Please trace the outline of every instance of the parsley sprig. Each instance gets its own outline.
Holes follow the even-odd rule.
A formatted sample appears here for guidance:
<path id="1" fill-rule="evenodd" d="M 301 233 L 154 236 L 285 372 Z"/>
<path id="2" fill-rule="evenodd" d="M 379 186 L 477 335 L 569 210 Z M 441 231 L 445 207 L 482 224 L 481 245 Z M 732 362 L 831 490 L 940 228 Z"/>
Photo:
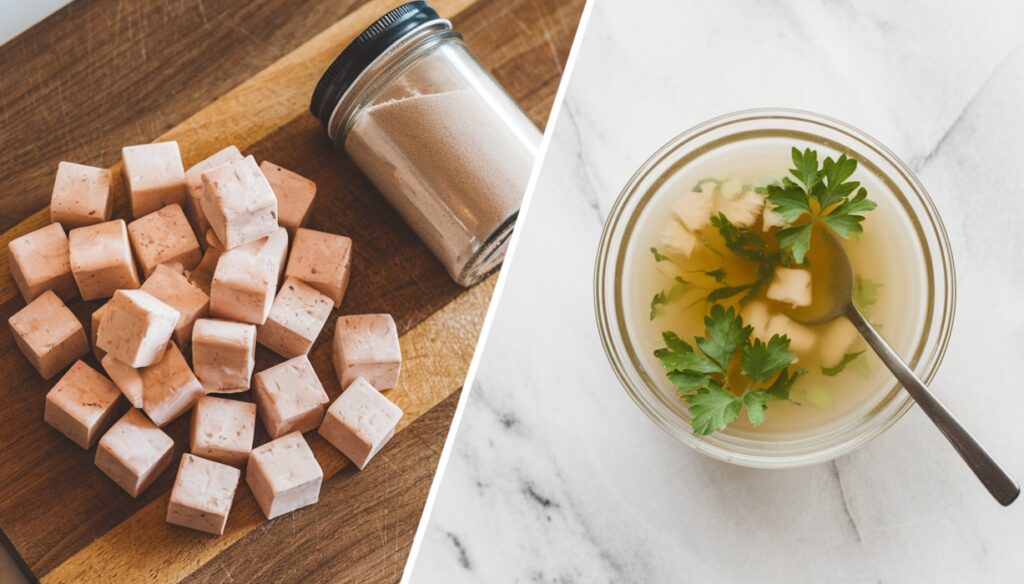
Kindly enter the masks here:
<path id="1" fill-rule="evenodd" d="M 706 435 L 724 428 L 737 418 L 745 406 L 749 421 L 755 426 L 764 422 L 767 402 L 775 400 L 788 400 L 791 387 L 805 371 L 789 369 L 796 356 L 789 351 L 790 339 L 784 335 L 773 335 L 767 343 L 752 337 L 753 327 L 744 325 L 742 319 L 733 307 L 727 309 L 715 303 L 705 319 L 705 335 L 694 339 L 696 349 L 671 331 L 664 332 L 663 337 L 666 347 L 655 351 L 655 355 L 666 369 L 668 377 L 688 404 L 692 419 L 691 425 L 695 434 Z M 731 374 L 737 369 L 748 383 L 742 388 L 730 387 Z"/>
<path id="2" fill-rule="evenodd" d="M 710 303 L 723 300 L 744 293 L 739 303 L 744 304 L 755 297 L 760 290 L 770 282 L 776 267 L 782 262 L 778 249 L 772 249 L 762 235 L 748 228 L 735 226 L 723 213 L 711 218 L 711 223 L 719 232 L 729 250 L 739 257 L 757 263 L 757 276 L 754 281 L 742 284 L 720 286 L 709 293 L 707 299 Z"/>
<path id="3" fill-rule="evenodd" d="M 649 319 L 653 321 L 662 311 L 664 307 L 680 300 L 689 292 L 696 289 L 706 289 L 702 286 L 698 286 L 680 276 L 675 276 L 672 280 L 671 287 L 657 292 L 652 298 L 650 305 L 650 312 Z M 686 273 L 702 275 L 721 285 L 727 277 L 724 267 L 710 270 L 702 269 L 686 270 Z M 655 263 L 665 262 L 678 266 L 672 259 L 659 252 L 656 247 L 651 247 L 650 251 L 654 258 Z"/>
<path id="4" fill-rule="evenodd" d="M 884 285 L 867 278 L 857 275 L 855 279 L 854 300 L 857 307 L 863 311 L 868 312 L 878 302 L 879 290 Z"/>
<path id="5" fill-rule="evenodd" d="M 858 181 L 848 181 L 857 168 L 858 162 L 842 153 L 837 160 L 828 156 L 819 167 L 817 152 L 808 148 L 802 152 L 794 147 L 791 152 L 794 168 L 789 170 L 793 178 L 786 177 L 779 181 L 757 189 L 774 206 L 774 210 L 791 226 L 779 230 L 776 234 L 780 249 L 787 253 L 794 264 L 802 264 L 810 247 L 812 231 L 815 225 L 825 226 L 841 237 L 848 238 L 851 234 L 863 232 L 864 213 L 876 208 L 876 203 L 867 198 L 867 192 Z"/>
<path id="6" fill-rule="evenodd" d="M 680 299 L 688 292 L 692 289 L 691 283 L 678 276 L 673 279 L 672 286 L 666 290 L 658 291 L 652 298 L 650 306 L 650 312 L 649 319 L 653 321 L 656 318 L 663 307 Z"/>
<path id="7" fill-rule="evenodd" d="M 857 352 L 846 353 L 838 363 L 831 367 L 821 367 L 821 371 L 823 375 L 832 377 L 838 375 L 844 371 L 847 366 L 866 352 L 862 350 Z"/>

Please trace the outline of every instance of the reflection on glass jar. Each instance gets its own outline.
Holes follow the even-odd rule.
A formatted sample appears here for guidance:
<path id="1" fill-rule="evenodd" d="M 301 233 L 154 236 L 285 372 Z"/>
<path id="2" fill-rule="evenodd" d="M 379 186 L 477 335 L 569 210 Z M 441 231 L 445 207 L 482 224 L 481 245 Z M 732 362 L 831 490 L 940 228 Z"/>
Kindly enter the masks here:
<path id="1" fill-rule="evenodd" d="M 311 109 L 324 125 L 331 140 L 347 153 L 439 259 L 455 281 L 464 286 L 473 285 L 501 264 L 540 142 L 541 133 L 505 91 L 471 54 L 458 33 L 424 2 L 412 2 L 396 8 L 377 21 L 348 46 L 326 72 L 314 92 Z"/>

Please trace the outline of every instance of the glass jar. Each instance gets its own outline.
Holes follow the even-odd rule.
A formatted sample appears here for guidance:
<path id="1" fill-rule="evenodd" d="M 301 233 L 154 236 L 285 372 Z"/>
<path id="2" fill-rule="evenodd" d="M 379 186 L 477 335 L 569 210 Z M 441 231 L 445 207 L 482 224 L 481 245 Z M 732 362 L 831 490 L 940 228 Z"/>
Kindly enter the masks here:
<path id="1" fill-rule="evenodd" d="M 315 89 L 310 109 L 324 126 L 330 139 L 345 151 L 443 264 L 453 279 L 463 287 L 476 283 L 501 264 L 540 143 L 541 133 L 499 84 L 470 53 L 459 33 L 424 2 L 409 2 L 387 13 L 356 38 L 329 67 Z"/>
<path id="2" fill-rule="evenodd" d="M 873 173 L 895 197 L 894 205 L 912 227 L 915 256 L 921 258 L 926 298 L 907 361 L 926 384 L 932 380 L 943 358 L 951 332 L 955 305 L 955 279 L 949 240 L 934 205 L 913 173 L 890 151 L 863 132 L 835 120 L 807 112 L 777 109 L 739 112 L 708 121 L 674 138 L 642 165 L 623 190 L 609 214 L 599 246 L 595 275 L 595 305 L 601 341 L 617 377 L 634 402 L 666 432 L 702 453 L 727 462 L 757 468 L 788 468 L 820 463 L 853 451 L 893 425 L 914 403 L 907 393 L 890 376 L 878 390 L 879 399 L 853 416 L 794 439 L 780 439 L 727 428 L 703 437 L 693 434 L 684 401 L 662 390 L 629 327 L 625 298 L 627 252 L 642 218 L 670 177 L 703 156 L 753 140 L 798 140 L 845 153 L 859 160 L 861 171 Z"/>

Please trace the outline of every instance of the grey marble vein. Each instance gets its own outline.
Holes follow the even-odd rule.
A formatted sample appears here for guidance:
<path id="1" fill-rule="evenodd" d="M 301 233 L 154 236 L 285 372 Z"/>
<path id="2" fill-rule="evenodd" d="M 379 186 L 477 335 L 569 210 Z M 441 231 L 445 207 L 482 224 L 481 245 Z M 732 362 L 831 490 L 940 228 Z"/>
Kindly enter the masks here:
<path id="1" fill-rule="evenodd" d="M 834 478 L 842 504 L 842 509 L 848 522 L 849 526 L 856 538 L 857 543 L 863 545 L 863 538 L 856 519 L 851 511 L 847 494 L 843 485 L 843 481 L 837 461 L 834 460 L 828 463 Z"/>
<path id="2" fill-rule="evenodd" d="M 1024 46 L 1024 40 L 1021 40 L 1000 60 L 961 109 L 954 120 L 948 126 L 929 151 L 917 161 L 910 161 L 910 166 L 915 172 L 919 172 L 936 155 L 946 142 L 948 137 L 959 127 L 965 115 L 994 79 L 1012 59 L 1015 54 Z"/>

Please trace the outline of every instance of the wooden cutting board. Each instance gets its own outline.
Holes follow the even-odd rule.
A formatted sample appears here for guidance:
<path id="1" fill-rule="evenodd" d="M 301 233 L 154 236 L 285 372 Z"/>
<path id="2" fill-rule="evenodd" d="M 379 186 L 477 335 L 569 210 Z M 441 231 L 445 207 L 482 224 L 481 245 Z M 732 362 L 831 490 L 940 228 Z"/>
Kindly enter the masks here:
<path id="1" fill-rule="evenodd" d="M 385 0 L 130 2 L 78 0 L 0 49 L 0 227 L 4 244 L 49 222 L 46 206 L 57 162 L 62 159 L 119 169 L 119 148 L 123 145 L 173 139 L 179 141 L 186 166 L 229 144 L 313 178 L 319 189 L 310 227 L 351 236 L 355 246 L 351 286 L 339 313 L 392 312 L 398 324 L 405 361 L 401 385 L 388 393 L 405 411 L 399 434 L 365 471 L 359 472 L 315 433 L 307 436 L 326 476 L 319 504 L 271 522 L 265 521 L 247 488 L 240 486 L 225 535 L 216 538 L 164 523 L 174 465 L 136 501 L 119 489 L 93 465 L 94 450 L 84 452 L 43 423 L 43 400 L 53 382 L 42 381 L 17 349 L 7 326 L 0 335 L 0 364 L 6 376 L 0 394 L 0 533 L 29 575 L 43 582 L 393 582 L 400 577 L 494 284 L 494 277 L 467 291 L 452 284 L 443 269 L 345 156 L 333 148 L 306 109 L 313 85 L 336 54 L 370 22 L 400 2 Z M 434 0 L 433 5 L 462 32 L 473 51 L 541 127 L 546 121 L 582 9 L 583 0 Z M 340 393 L 328 356 L 333 317 L 309 355 L 332 399 Z M 6 253 L 0 256 L 0 315 L 5 320 L 25 304 L 8 276 Z M 180 453 L 186 445 L 187 418 L 167 427 Z M 101 303 L 77 301 L 70 306 L 83 321 Z M 259 347 L 257 369 L 281 360 Z M 117 215 L 126 216 L 123 186 L 116 184 Z M 267 440 L 260 428 L 256 442 Z"/>

